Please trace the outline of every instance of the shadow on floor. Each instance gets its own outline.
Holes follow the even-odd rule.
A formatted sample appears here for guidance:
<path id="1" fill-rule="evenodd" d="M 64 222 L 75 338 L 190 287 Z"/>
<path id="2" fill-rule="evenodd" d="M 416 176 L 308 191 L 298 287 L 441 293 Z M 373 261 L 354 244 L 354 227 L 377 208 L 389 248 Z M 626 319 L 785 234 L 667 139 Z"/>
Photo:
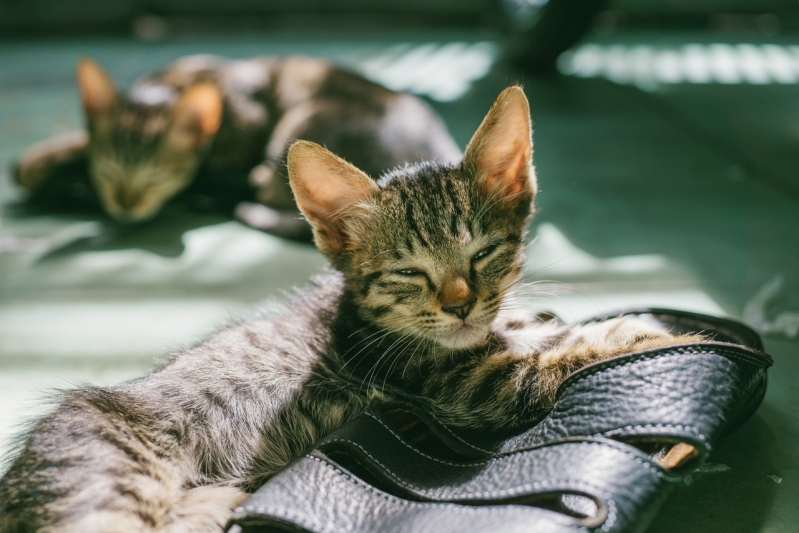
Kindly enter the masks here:
<path id="1" fill-rule="evenodd" d="M 734 433 L 720 442 L 702 471 L 696 473 L 692 476 L 693 484 L 678 486 L 653 521 L 648 533 L 670 533 L 676 531 L 745 533 L 761 531 L 779 488 L 779 478 L 770 477 L 784 461 L 779 457 L 778 441 L 771 426 L 780 422 L 765 404 L 758 413 Z"/>

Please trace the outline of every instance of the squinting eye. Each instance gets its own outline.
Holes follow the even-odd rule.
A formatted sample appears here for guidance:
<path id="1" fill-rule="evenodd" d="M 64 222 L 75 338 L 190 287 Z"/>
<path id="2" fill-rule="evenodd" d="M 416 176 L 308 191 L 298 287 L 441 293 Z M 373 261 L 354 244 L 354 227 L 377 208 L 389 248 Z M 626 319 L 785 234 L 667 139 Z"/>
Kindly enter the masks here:
<path id="1" fill-rule="evenodd" d="M 472 257 L 472 261 L 476 261 L 481 259 L 489 255 L 495 248 L 496 250 L 497 245 L 492 245 L 487 247 L 480 251 Z"/>
<path id="2" fill-rule="evenodd" d="M 425 276 L 427 275 L 423 272 L 419 270 L 411 269 L 401 269 L 403 270 L 398 270 L 393 273 L 401 275 L 404 276 Z"/>

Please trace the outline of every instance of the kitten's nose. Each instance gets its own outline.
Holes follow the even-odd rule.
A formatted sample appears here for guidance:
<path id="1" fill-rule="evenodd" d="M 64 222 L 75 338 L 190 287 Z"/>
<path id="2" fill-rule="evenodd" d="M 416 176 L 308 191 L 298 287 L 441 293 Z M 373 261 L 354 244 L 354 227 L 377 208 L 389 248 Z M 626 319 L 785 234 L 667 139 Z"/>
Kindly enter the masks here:
<path id="1" fill-rule="evenodd" d="M 449 314 L 452 314 L 456 316 L 460 319 L 465 319 L 469 314 L 473 308 L 475 303 L 475 299 L 474 298 L 460 306 L 452 306 L 442 307 L 443 311 Z"/>
<path id="2" fill-rule="evenodd" d="M 140 199 L 140 195 L 133 191 L 125 190 L 118 190 L 116 196 L 117 202 L 122 209 L 127 210 L 132 208 L 138 203 Z"/>
<path id="3" fill-rule="evenodd" d="M 442 310 L 446 313 L 454 315 L 460 319 L 465 319 L 474 307 L 476 299 L 467 282 L 463 277 L 458 277 L 445 283 L 442 288 L 441 297 Z"/>

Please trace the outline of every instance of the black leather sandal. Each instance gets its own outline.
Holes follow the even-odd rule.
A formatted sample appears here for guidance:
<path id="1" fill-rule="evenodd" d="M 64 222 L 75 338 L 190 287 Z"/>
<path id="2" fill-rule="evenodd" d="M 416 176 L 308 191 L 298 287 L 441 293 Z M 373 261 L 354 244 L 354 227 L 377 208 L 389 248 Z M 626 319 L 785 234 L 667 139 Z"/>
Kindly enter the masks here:
<path id="1" fill-rule="evenodd" d="M 235 511 L 227 532 L 305 531 L 316 533 L 374 532 L 499 532 L 644 531 L 673 486 L 705 460 L 717 441 L 749 418 L 758 407 L 766 391 L 766 370 L 772 363 L 755 331 L 734 321 L 697 314 L 663 309 L 644 309 L 615 314 L 648 314 L 679 332 L 703 332 L 714 340 L 625 355 L 585 367 L 568 378 L 560 387 L 556 404 L 548 416 L 518 435 L 491 435 L 454 431 L 433 418 L 410 397 L 374 408 L 324 437 L 310 452 L 289 464 Z M 657 455 L 678 442 L 691 448 L 690 461 L 668 470 L 662 467 Z"/>

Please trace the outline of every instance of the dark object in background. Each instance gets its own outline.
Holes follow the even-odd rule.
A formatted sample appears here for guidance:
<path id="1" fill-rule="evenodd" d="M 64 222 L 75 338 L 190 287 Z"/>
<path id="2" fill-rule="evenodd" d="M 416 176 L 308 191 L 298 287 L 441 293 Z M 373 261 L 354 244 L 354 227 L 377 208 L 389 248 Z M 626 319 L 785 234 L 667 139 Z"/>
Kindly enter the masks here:
<path id="1" fill-rule="evenodd" d="M 505 52 L 510 59 L 525 69 L 539 71 L 553 70 L 558 56 L 574 44 L 589 28 L 596 15 L 605 5 L 605 0 L 497 0 L 498 9 L 501 14 Z"/>

